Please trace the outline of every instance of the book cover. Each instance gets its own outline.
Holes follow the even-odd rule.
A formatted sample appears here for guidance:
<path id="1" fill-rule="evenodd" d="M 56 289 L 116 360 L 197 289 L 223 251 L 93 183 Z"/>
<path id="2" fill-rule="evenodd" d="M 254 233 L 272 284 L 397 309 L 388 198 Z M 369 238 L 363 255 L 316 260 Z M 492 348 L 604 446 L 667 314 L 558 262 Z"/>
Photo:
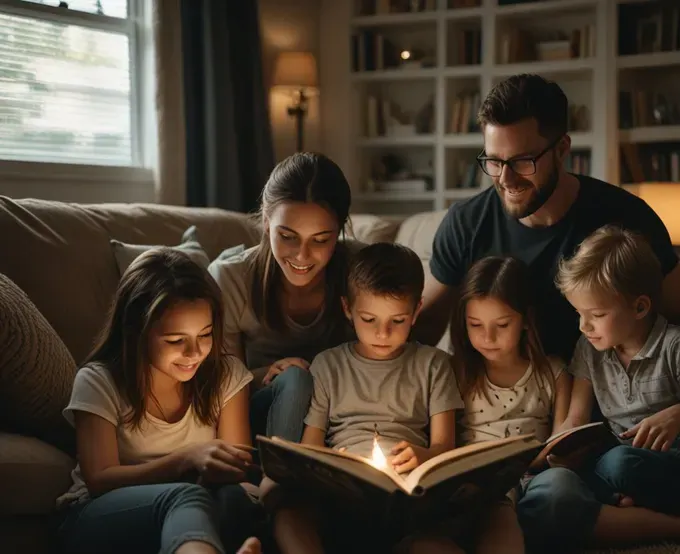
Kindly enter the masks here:
<path id="1" fill-rule="evenodd" d="M 565 430 L 555 434 L 547 439 L 542 449 L 530 467 L 535 472 L 548 468 L 547 456 L 551 454 L 563 457 L 580 450 L 584 449 L 584 456 L 591 459 L 601 455 L 624 442 L 603 422 L 595 422 Z"/>

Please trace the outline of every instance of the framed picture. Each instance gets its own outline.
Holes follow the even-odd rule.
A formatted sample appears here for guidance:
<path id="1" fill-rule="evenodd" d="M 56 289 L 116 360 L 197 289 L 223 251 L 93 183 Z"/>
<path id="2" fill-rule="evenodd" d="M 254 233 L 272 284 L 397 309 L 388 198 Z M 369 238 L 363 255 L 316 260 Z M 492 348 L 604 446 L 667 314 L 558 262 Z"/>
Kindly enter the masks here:
<path id="1" fill-rule="evenodd" d="M 637 26 L 637 53 L 649 53 L 661 51 L 662 25 L 662 18 L 660 13 L 655 15 L 639 19 Z"/>

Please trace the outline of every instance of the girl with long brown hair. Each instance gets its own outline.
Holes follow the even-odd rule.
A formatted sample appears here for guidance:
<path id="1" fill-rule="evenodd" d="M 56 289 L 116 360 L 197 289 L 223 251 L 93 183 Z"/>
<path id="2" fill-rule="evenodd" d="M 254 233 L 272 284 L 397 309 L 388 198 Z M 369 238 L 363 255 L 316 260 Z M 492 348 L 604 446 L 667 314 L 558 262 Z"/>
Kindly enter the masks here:
<path id="1" fill-rule="evenodd" d="M 533 434 L 543 442 L 562 424 L 567 414 L 571 390 L 571 380 L 561 361 L 546 356 L 541 345 L 534 318 L 535 307 L 529 270 L 524 263 L 514 257 L 485 257 L 470 268 L 462 285 L 456 314 L 452 323 L 452 335 L 454 343 L 454 360 L 458 382 L 465 406 L 461 419 L 457 426 L 460 435 L 457 443 L 462 445 L 504 438 L 514 435 Z M 488 521 L 482 526 L 476 552 L 524 553 L 523 536 L 512 504 L 516 499 L 511 491 L 510 502 L 497 505 L 488 513 Z"/>
<path id="2" fill-rule="evenodd" d="M 241 485 L 252 468 L 248 411 L 248 382 L 253 378 L 238 359 L 227 357 L 221 348 L 223 313 L 220 290 L 207 273 L 184 254 L 169 248 L 157 248 L 140 255 L 122 275 L 107 323 L 94 350 L 76 374 L 71 399 L 63 414 L 76 428 L 78 461 L 71 489 L 57 501 L 63 517 L 58 534 L 63 551 L 73 553 L 159 552 L 163 554 L 221 554 L 236 552 L 257 512 L 257 506 Z"/>

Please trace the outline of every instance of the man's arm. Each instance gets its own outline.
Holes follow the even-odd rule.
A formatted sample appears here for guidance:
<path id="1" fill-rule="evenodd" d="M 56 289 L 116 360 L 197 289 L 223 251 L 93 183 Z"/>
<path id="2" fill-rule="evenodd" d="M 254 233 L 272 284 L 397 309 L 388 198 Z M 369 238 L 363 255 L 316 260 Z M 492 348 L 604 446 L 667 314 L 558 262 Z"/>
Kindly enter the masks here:
<path id="1" fill-rule="evenodd" d="M 680 262 L 665 276 L 663 283 L 660 311 L 671 323 L 680 324 Z"/>
<path id="2" fill-rule="evenodd" d="M 457 302 L 457 288 L 440 283 L 434 276 L 427 274 L 425 284 L 422 308 L 412 331 L 414 339 L 423 344 L 435 346 L 440 342 L 450 322 L 452 310 Z"/>

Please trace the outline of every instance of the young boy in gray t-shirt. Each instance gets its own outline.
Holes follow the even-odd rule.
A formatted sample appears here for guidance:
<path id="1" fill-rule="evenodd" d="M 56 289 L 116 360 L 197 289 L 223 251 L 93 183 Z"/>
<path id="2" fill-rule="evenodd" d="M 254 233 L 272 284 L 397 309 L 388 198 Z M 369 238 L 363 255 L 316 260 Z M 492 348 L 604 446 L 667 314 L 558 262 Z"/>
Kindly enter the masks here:
<path id="1" fill-rule="evenodd" d="M 398 473 L 407 473 L 429 458 L 454 448 L 455 410 L 463 407 L 449 356 L 443 351 L 409 341 L 410 330 L 419 313 L 424 282 L 422 263 L 416 254 L 408 248 L 393 243 L 376 243 L 365 248 L 354 257 L 349 272 L 347 296 L 343 298 L 344 311 L 355 329 L 358 340 L 325 351 L 316 356 L 310 367 L 314 382 L 314 391 L 301 443 L 332 447 L 370 457 L 376 423 L 380 436 L 380 444 L 388 461 Z M 319 519 L 299 505 L 278 509 L 274 519 L 274 532 L 282 553 L 323 552 L 322 531 Z M 346 530 L 343 538 L 334 532 L 333 543 L 337 548 L 341 539 L 357 539 L 356 534 L 346 534 L 347 526 L 354 528 L 356 523 L 348 524 L 351 514 L 334 509 L 337 528 Z M 420 552 L 435 539 L 409 539 L 406 551 Z M 444 538 L 436 538 L 440 552 L 462 553 L 455 543 Z M 347 546 L 350 552 L 367 546 L 362 538 Z M 329 504 L 314 507 L 314 514 L 329 509 Z M 383 547 L 385 538 L 372 533 L 374 539 Z"/>

